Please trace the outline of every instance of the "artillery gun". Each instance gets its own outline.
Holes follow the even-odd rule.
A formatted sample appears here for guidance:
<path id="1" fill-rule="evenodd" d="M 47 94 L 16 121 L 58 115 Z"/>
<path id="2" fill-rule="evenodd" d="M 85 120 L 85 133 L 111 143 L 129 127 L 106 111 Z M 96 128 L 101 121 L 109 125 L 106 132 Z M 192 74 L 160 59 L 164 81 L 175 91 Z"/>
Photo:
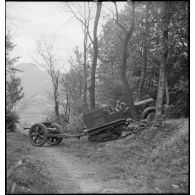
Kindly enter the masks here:
<path id="1" fill-rule="evenodd" d="M 33 124 L 30 128 L 28 133 L 29 137 L 30 143 L 35 146 L 43 146 L 46 142 L 51 145 L 57 145 L 65 138 L 79 138 L 83 136 L 88 136 L 88 141 L 93 142 L 102 142 L 117 139 L 121 136 L 122 132 L 126 130 L 126 118 L 132 118 L 132 115 L 130 109 L 124 110 L 126 111 L 121 110 L 117 112 L 107 112 L 106 110 L 110 109 L 110 107 L 98 109 L 83 113 L 83 119 L 86 127 L 82 133 L 73 135 L 63 133 L 63 128 L 58 124 L 53 124 L 48 122 L 38 123 Z M 154 116 L 155 112 L 155 108 L 153 105 L 154 101 L 151 97 L 150 99 L 145 100 L 135 103 L 135 108 L 140 120 L 141 119 L 145 119 L 152 120 Z"/>

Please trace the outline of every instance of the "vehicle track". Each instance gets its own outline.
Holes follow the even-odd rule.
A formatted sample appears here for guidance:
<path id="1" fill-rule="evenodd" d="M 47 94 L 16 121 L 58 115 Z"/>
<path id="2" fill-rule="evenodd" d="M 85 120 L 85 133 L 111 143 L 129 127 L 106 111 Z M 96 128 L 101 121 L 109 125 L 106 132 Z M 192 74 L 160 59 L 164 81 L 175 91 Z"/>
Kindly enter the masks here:
<path id="1" fill-rule="evenodd" d="M 129 186 L 118 180 L 102 181 L 101 172 L 104 167 L 100 165 L 98 166 L 92 166 L 87 160 L 83 159 L 82 160 L 78 157 L 77 157 L 70 153 L 64 151 L 64 146 L 62 145 L 52 146 L 47 144 L 42 147 L 37 147 L 33 146 L 29 143 L 35 159 L 37 159 L 37 166 L 44 166 L 41 171 L 47 177 L 51 178 L 55 185 L 58 189 L 59 193 L 125 193 L 129 192 Z M 26 135 L 28 134 L 28 131 L 18 128 L 19 131 Z M 25 136 L 27 139 L 29 137 Z"/>
<path id="2" fill-rule="evenodd" d="M 41 148 L 35 147 L 36 152 L 37 156 L 40 159 L 45 162 L 46 168 L 50 173 L 52 178 L 55 182 L 58 187 L 59 193 L 115 193 L 128 192 L 128 187 L 118 181 L 113 180 L 109 182 L 103 182 L 100 175 L 99 175 L 97 167 L 93 167 L 86 162 L 88 161 L 81 160 L 73 155 L 68 153 L 64 153 L 63 148 L 56 146 L 51 146 L 47 145 Z"/>

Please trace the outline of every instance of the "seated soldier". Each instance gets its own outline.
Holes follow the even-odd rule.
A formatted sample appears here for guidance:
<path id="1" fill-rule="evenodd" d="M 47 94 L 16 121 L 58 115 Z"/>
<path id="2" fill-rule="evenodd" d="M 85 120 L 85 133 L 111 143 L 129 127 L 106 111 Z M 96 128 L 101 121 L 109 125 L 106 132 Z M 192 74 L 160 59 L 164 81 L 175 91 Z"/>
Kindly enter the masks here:
<path id="1" fill-rule="evenodd" d="M 104 106 L 103 108 L 103 112 L 107 114 L 111 114 L 112 112 L 112 110 L 110 106 Z"/>
<path id="2" fill-rule="evenodd" d="M 128 111 L 129 107 L 124 101 L 122 102 L 121 102 L 120 106 L 120 110 L 124 112 L 125 113 Z"/>
<path id="3" fill-rule="evenodd" d="M 123 100 L 120 104 L 120 108 L 123 109 L 125 109 L 126 105 L 124 101 Z"/>
<path id="4" fill-rule="evenodd" d="M 115 109 L 113 110 L 117 112 L 120 111 L 120 102 L 122 101 L 118 100 L 117 99 L 117 103 Z"/>

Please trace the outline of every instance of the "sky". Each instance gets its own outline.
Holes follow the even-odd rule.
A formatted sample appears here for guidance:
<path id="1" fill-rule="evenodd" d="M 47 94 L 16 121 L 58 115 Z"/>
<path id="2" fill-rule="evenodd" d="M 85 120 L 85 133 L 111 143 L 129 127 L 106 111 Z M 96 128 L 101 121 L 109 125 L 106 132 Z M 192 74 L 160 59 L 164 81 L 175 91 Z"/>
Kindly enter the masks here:
<path id="1" fill-rule="evenodd" d="M 13 39 L 16 44 L 13 55 L 20 56 L 19 63 L 34 63 L 33 59 L 37 58 L 36 57 L 36 42 L 44 37 L 50 38 L 51 37 L 55 37 L 55 48 L 57 52 L 61 59 L 65 61 L 66 67 L 68 71 L 69 65 L 67 62 L 70 56 L 73 55 L 73 47 L 78 46 L 82 52 L 83 36 L 81 25 L 73 16 L 70 12 L 65 12 L 65 8 L 63 2 L 9 2 L 6 5 L 6 9 L 7 15 L 15 20 L 14 22 L 11 20 L 6 19 L 7 25 L 11 28 L 11 32 L 13 36 Z M 101 31 L 102 25 L 105 22 L 101 19 L 98 30 Z M 109 3 L 108 8 L 111 4 L 113 3 Z M 119 4 L 119 9 L 121 6 Z"/>
<path id="2" fill-rule="evenodd" d="M 36 42 L 44 37 L 50 37 L 55 36 L 55 47 L 57 50 L 59 55 L 63 56 L 66 61 L 72 53 L 73 47 L 77 45 L 77 46 L 82 47 L 82 30 L 79 22 L 74 19 L 71 19 L 72 17 L 71 13 L 62 12 L 62 3 L 56 2 L 12 2 L 12 8 L 10 14 L 16 21 L 16 25 L 11 25 L 11 32 L 13 36 L 13 39 L 16 44 L 14 51 L 14 55 L 20 56 L 19 63 L 33 63 L 33 58 L 36 58 Z"/>

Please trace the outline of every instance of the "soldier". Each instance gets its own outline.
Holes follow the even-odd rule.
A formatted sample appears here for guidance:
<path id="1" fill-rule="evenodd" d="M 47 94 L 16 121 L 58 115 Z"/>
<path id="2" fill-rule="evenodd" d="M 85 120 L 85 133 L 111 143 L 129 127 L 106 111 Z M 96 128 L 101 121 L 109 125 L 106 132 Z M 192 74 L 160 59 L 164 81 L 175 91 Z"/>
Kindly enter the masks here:
<path id="1" fill-rule="evenodd" d="M 103 112 L 107 114 L 111 114 L 112 112 L 112 111 L 111 107 L 107 106 L 106 106 L 104 107 L 103 108 Z"/>
<path id="2" fill-rule="evenodd" d="M 125 109 L 126 105 L 126 104 L 123 100 L 120 104 L 120 109 L 123 110 Z"/>
<path id="3" fill-rule="evenodd" d="M 121 103 L 121 111 L 123 111 L 125 113 L 128 111 L 129 107 L 124 101 L 122 102 Z"/>
<path id="4" fill-rule="evenodd" d="M 117 112 L 120 111 L 120 107 L 122 107 L 120 105 L 121 101 L 119 100 L 117 100 L 117 103 L 115 109 L 113 110 Z"/>

